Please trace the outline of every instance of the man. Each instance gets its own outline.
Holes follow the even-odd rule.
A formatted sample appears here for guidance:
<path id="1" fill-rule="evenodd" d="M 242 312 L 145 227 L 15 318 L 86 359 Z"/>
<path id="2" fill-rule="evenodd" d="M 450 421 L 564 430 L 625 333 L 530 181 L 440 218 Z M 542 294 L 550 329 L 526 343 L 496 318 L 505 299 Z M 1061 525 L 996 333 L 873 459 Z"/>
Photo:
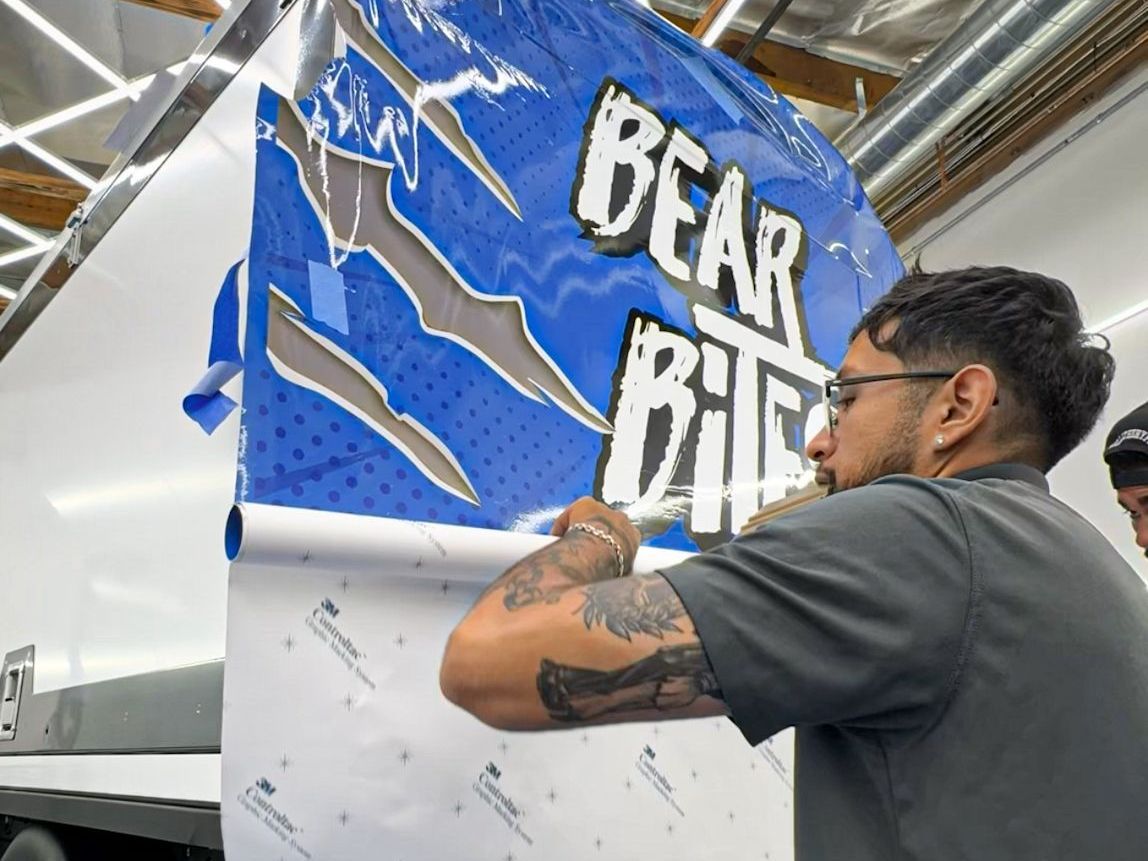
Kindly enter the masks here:
<path id="1" fill-rule="evenodd" d="M 1112 485 L 1117 492 L 1118 502 L 1128 513 L 1132 521 L 1138 546 L 1143 549 L 1148 558 L 1148 470 L 1148 403 L 1144 403 L 1114 425 L 1107 438 L 1104 457 L 1109 466 Z"/>
<path id="2" fill-rule="evenodd" d="M 1088 345 L 1074 297 L 1064 284 L 1035 274 L 994 268 L 906 276 L 862 318 L 837 378 L 826 385 L 829 425 L 807 447 L 832 495 L 657 575 L 625 577 L 640 538 L 623 516 L 589 499 L 576 501 L 553 525 L 560 540 L 511 568 L 490 587 L 451 636 L 440 678 L 445 695 L 494 727 L 522 729 L 728 714 L 753 745 L 787 726 L 797 727 L 795 832 L 798 860 L 1143 859 L 1148 843 L 1148 592 L 1111 546 L 1073 511 L 1050 496 L 1043 474 L 1085 437 L 1106 401 L 1114 364 L 1107 352 Z"/>

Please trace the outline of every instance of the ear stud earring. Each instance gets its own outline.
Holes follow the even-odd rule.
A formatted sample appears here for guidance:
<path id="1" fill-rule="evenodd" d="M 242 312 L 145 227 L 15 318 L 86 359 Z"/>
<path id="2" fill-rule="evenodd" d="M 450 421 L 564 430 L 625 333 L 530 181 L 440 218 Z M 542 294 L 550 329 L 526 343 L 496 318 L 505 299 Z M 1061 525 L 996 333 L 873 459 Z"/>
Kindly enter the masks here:
<path id="1" fill-rule="evenodd" d="M 940 434 L 937 434 L 934 441 L 935 442 L 935 446 L 939 448 L 944 446 L 945 442 L 944 436 Z"/>

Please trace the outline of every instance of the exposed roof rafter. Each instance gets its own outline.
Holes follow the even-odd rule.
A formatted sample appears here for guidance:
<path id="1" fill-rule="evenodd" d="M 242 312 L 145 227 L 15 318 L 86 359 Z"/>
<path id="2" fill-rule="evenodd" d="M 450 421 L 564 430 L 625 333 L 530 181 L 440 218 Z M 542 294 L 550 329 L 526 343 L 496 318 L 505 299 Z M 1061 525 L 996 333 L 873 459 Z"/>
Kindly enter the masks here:
<path id="1" fill-rule="evenodd" d="M 221 14 L 225 4 L 214 2 L 214 0 L 122 0 L 122 2 L 129 2 L 166 12 L 177 14 L 207 22 L 214 22 Z M 229 1 L 226 5 L 230 5 Z"/>
<path id="2" fill-rule="evenodd" d="M 67 179 L 0 168 L 0 213 L 28 226 L 55 231 L 62 230 L 68 217 L 79 203 L 88 196 L 88 188 Z"/>
<path id="3" fill-rule="evenodd" d="M 746 66 L 776 91 L 790 97 L 800 98 L 851 112 L 858 111 L 856 80 L 862 79 L 868 107 L 872 107 L 899 83 L 899 78 L 860 67 L 832 60 L 767 39 L 758 45 Z M 729 56 L 736 56 L 751 38 L 750 34 L 727 29 L 713 46 Z M 699 21 L 655 9 L 664 18 L 686 32 L 693 32 Z"/>

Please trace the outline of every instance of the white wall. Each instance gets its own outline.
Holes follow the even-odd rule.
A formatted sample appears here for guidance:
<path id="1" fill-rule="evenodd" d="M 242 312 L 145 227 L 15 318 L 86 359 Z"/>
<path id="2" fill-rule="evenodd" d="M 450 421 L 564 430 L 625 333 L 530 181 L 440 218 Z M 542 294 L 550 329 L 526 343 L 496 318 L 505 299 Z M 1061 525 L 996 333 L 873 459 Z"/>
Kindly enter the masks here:
<path id="1" fill-rule="evenodd" d="M 1148 397 L 1148 269 L 1145 265 L 1148 234 L 1148 76 L 1146 71 L 1127 82 L 1084 115 L 1077 117 L 991 185 L 965 199 L 900 245 L 907 260 L 920 250 L 924 267 L 931 270 L 970 265 L 1007 265 L 1039 271 L 1065 281 L 1075 291 L 1090 329 L 1102 331 L 1111 339 L 1118 367 L 1111 398 L 1097 430 L 1050 475 L 1054 493 L 1088 517 L 1113 543 L 1141 575 L 1148 579 L 1148 563 L 1134 543 L 1131 526 L 1116 504 L 1101 454 L 1108 426 Z"/>

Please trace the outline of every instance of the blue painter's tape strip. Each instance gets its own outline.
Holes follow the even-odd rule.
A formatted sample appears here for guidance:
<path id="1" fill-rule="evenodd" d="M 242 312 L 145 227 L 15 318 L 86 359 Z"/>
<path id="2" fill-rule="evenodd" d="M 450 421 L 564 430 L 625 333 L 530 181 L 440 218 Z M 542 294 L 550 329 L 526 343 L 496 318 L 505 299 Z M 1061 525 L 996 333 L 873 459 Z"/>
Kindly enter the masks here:
<path id="1" fill-rule="evenodd" d="M 324 264 L 313 261 L 308 261 L 311 307 L 311 319 L 322 322 L 346 336 L 349 332 L 345 282 L 341 272 Z"/>
<path id="2" fill-rule="evenodd" d="M 222 387 L 242 371 L 243 363 L 239 345 L 239 303 L 238 270 L 244 261 L 239 261 L 228 271 L 215 302 L 207 371 L 182 401 L 183 411 L 207 433 L 211 434 L 238 405 L 221 391 Z"/>

